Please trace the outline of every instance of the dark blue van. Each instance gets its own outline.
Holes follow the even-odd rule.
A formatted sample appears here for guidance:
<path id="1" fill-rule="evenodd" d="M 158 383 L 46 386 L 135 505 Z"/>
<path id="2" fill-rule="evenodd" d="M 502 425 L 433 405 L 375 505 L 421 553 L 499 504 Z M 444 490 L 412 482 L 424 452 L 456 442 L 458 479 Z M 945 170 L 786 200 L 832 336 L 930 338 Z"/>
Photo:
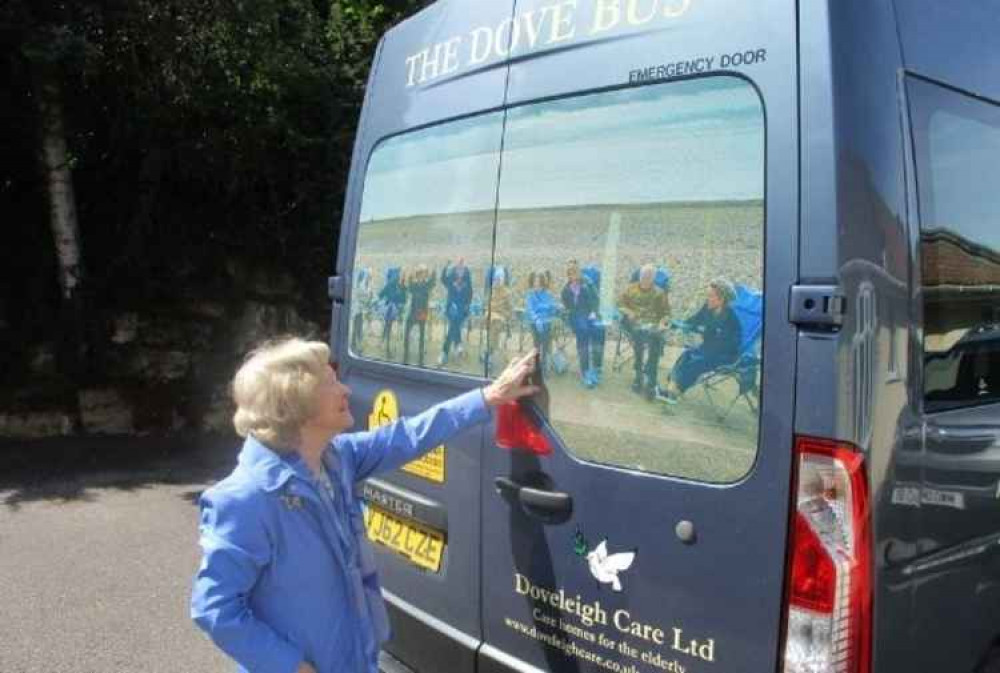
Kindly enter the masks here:
<path id="1" fill-rule="evenodd" d="M 331 281 L 333 342 L 357 417 L 372 427 L 482 384 L 511 358 L 537 346 L 546 394 L 530 404 L 500 409 L 489 429 L 467 434 L 365 488 L 368 535 L 375 541 L 394 632 L 384 657 L 385 670 L 430 673 L 592 672 L 1000 672 L 1000 6 L 990 0 L 441 0 L 386 34 L 375 56 L 353 159 L 335 276 Z"/>

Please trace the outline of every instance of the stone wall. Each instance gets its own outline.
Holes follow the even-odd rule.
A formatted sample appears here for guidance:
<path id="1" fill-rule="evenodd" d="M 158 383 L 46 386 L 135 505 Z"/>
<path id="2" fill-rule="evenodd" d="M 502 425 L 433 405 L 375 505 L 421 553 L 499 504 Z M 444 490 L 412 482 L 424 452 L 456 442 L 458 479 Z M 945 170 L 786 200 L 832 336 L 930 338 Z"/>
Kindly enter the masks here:
<path id="1" fill-rule="evenodd" d="M 279 335 L 294 334 L 326 340 L 326 325 L 320 326 L 318 316 L 329 315 L 324 295 L 316 290 L 306 294 L 288 273 L 251 271 L 237 265 L 227 270 L 240 291 L 225 295 L 184 290 L 193 299 L 152 306 L 130 306 L 106 312 L 98 341 L 88 350 L 94 361 L 84 381 L 68 382 L 58 375 L 54 343 L 44 341 L 26 346 L 26 377 L 10 382 L 0 397 L 0 438 L 38 438 L 78 434 L 91 435 L 158 434 L 181 432 L 230 432 L 233 411 L 228 390 L 229 381 L 246 352 L 255 344 Z M 313 319 L 302 317 L 308 311 Z"/>

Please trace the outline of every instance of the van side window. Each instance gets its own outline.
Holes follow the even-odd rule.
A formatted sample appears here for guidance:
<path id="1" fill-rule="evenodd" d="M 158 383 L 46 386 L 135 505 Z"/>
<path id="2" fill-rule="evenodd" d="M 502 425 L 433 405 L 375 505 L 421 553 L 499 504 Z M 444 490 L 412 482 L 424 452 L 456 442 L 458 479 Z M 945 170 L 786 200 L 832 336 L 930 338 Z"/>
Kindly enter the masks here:
<path id="1" fill-rule="evenodd" d="M 481 375 L 485 372 L 481 358 L 486 274 L 491 262 L 494 228 L 496 189 L 503 113 L 493 113 L 396 136 L 378 145 L 369 160 L 363 193 L 350 299 L 350 351 L 356 356 L 397 363 Z"/>
<path id="2" fill-rule="evenodd" d="M 508 111 L 499 189 L 494 280 L 489 308 L 488 362 L 494 374 L 516 353 L 535 346 L 541 351 L 550 398 L 549 419 L 565 445 L 577 458 L 609 465 L 712 482 L 731 482 L 747 474 L 754 461 L 758 444 L 760 355 L 763 309 L 764 129 L 762 104 L 754 88 L 741 78 L 721 76 L 587 95 L 522 106 Z"/>
<path id="3" fill-rule="evenodd" d="M 1000 176 L 1000 107 L 912 77 L 907 84 L 911 102 L 912 122 L 917 171 L 921 237 L 920 248 L 924 318 L 924 387 L 926 411 L 933 411 L 1000 402 Z"/>

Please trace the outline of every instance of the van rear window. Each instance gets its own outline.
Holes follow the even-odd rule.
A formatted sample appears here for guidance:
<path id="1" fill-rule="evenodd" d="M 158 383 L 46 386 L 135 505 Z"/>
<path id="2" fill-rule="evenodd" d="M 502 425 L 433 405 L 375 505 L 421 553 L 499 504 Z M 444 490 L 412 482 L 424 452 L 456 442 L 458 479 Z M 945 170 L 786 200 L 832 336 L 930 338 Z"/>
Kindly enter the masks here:
<path id="1" fill-rule="evenodd" d="M 494 280 L 488 318 L 488 359 L 497 369 L 513 354 L 535 344 L 542 352 L 550 398 L 549 419 L 568 449 L 579 459 L 626 468 L 713 482 L 731 482 L 747 474 L 757 452 L 762 315 L 765 141 L 763 108 L 756 90 L 743 79 L 721 76 L 585 95 L 523 106 L 508 111 L 499 188 Z"/>
<path id="2" fill-rule="evenodd" d="M 908 82 L 917 170 L 921 231 L 920 251 L 924 318 L 923 339 L 925 408 L 931 412 L 975 405 L 1000 402 L 1000 181 L 996 168 L 1000 160 L 1000 107 L 913 77 Z"/>
<path id="3" fill-rule="evenodd" d="M 579 459 L 624 468 L 719 483 L 735 481 L 747 473 L 756 458 L 763 322 L 764 112 L 757 90 L 740 77 L 714 76 L 540 102 L 421 129 L 381 142 L 370 157 L 365 182 L 353 272 L 350 349 L 355 356 L 430 369 L 494 377 L 511 359 L 535 346 L 540 350 L 550 397 L 549 420 L 570 452 Z"/>

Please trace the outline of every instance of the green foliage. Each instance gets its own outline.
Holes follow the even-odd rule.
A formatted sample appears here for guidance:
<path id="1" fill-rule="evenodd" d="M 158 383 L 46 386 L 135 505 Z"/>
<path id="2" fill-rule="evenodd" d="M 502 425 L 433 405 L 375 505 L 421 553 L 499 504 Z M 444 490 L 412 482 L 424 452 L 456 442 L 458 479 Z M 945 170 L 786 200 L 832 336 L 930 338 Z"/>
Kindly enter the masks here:
<path id="1" fill-rule="evenodd" d="M 230 253 L 268 259 L 320 278 L 329 272 L 353 138 L 370 61 L 379 36 L 396 20 L 427 3 L 414 0 L 107 0 L 9 0 L 0 12 L 0 34 L 12 48 L 8 65 L 22 80 L 30 97 L 32 64 L 50 64 L 61 69 L 86 265 L 98 292 L 121 286 L 126 279 L 134 291 L 157 285 L 172 287 L 180 267 L 208 268 Z"/>
<path id="2" fill-rule="evenodd" d="M 0 155 L 0 212 L 4 213 L 6 245 L 0 247 L 0 367 L 25 360 L 27 346 L 51 337 L 58 320 L 55 265 L 43 174 L 38 168 L 39 138 L 37 96 L 41 79 L 57 78 L 63 100 L 90 301 L 87 317 L 92 323 L 120 305 L 156 306 L 203 294 L 206 287 L 226 296 L 241 289 L 218 281 L 227 262 L 233 258 L 289 270 L 310 293 L 311 303 L 300 308 L 316 321 L 325 319 L 325 276 L 331 272 L 354 134 L 371 60 L 379 36 L 396 21 L 428 4 L 429 0 L 4 0 L 0 5 L 0 76 L 8 83 L 0 100 Z"/>

